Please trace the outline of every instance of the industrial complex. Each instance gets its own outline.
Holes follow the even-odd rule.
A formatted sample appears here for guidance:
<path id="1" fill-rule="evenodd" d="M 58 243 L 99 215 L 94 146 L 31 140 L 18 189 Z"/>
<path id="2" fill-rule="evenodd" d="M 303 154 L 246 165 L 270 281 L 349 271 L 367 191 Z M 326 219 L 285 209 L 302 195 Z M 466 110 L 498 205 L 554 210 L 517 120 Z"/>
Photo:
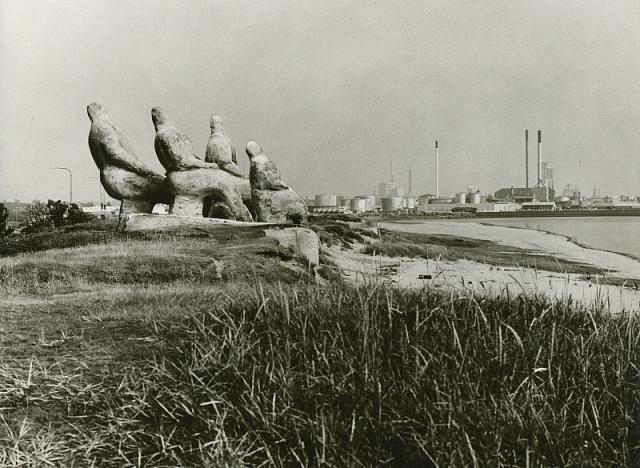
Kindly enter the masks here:
<path id="1" fill-rule="evenodd" d="M 512 213 L 526 211 L 544 212 L 549 211 L 618 209 L 640 209 L 640 197 L 634 195 L 600 196 L 595 188 L 590 196 L 585 196 L 576 185 L 566 185 L 560 194 L 555 192 L 552 162 L 542 161 L 542 131 L 537 131 L 537 165 L 536 181 L 531 187 L 529 181 L 529 132 L 525 129 L 525 186 L 502 187 L 493 193 L 483 193 L 477 188 L 469 186 L 463 191 L 447 196 L 441 196 L 439 174 L 439 145 L 436 139 L 434 143 L 434 179 L 435 193 L 431 194 L 414 195 L 412 191 L 412 174 L 409 168 L 407 190 L 397 183 L 395 163 L 391 162 L 390 181 L 378 183 L 374 193 L 355 195 L 319 194 L 306 199 L 310 212 L 318 214 L 339 213 L 365 214 L 370 213 L 398 213 L 411 214 L 459 212 L 480 213 Z"/>

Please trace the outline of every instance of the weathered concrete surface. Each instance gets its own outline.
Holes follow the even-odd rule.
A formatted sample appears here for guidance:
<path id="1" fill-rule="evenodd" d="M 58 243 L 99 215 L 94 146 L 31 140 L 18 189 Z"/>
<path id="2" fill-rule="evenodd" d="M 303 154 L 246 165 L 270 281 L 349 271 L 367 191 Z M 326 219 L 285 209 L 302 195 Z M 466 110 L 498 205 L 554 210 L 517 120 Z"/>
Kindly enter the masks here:
<path id="1" fill-rule="evenodd" d="M 137 200 L 125 199 L 123 201 L 122 210 L 124 214 L 144 213 L 148 214 L 152 213 L 155 203 L 150 201 L 144 200 Z"/>
<path id="2" fill-rule="evenodd" d="M 109 196 L 118 200 L 133 200 L 143 202 L 140 206 L 152 206 L 158 203 L 170 204 L 171 196 L 164 183 L 165 177 L 149 168 L 138 159 L 134 148 L 128 136 L 114 123 L 110 119 L 105 109 L 99 103 L 92 103 L 86 108 L 91 124 L 88 141 L 93 159 L 100 172 L 100 180 Z M 134 210 L 136 204 L 128 204 Z"/>
<path id="3" fill-rule="evenodd" d="M 307 208 L 302 198 L 286 184 L 282 180 L 281 174 L 274 162 L 270 161 L 263 151 L 260 145 L 253 141 L 247 143 L 246 152 L 250 160 L 250 175 L 252 206 L 257 221 L 283 223 L 289 222 L 298 223 L 306 221 L 307 213 Z"/>
<path id="4" fill-rule="evenodd" d="M 307 216 L 307 209 L 306 205 L 302 199 L 296 192 L 291 189 L 277 191 L 263 190 L 252 190 L 252 200 L 255 217 L 257 221 L 276 223 L 289 223 L 300 224 L 306 222 Z"/>
<path id="5" fill-rule="evenodd" d="M 100 171 L 100 180 L 107 193 L 113 198 L 123 201 L 136 201 L 143 202 L 153 207 L 157 203 L 171 204 L 171 197 L 165 182 L 165 177 L 158 174 L 144 176 L 116 166 L 107 166 Z"/>
<path id="6" fill-rule="evenodd" d="M 202 216 L 205 198 L 210 196 L 213 203 L 224 203 L 237 221 L 252 221 L 253 219 L 249 211 L 243 202 L 242 195 L 238 189 L 235 177 L 223 171 L 207 169 L 192 169 L 192 170 L 169 172 L 167 176 L 167 184 L 171 192 L 175 194 L 174 202 L 170 210 L 171 214 L 186 216 Z"/>
<path id="7" fill-rule="evenodd" d="M 152 110 L 152 118 L 156 131 L 154 145 L 158 158 L 167 171 L 167 185 L 174 198 L 169 213 L 184 216 L 204 216 L 209 215 L 211 205 L 217 206 L 214 214 L 221 216 L 227 216 L 232 219 L 244 221 L 249 221 L 253 219 L 243 200 L 241 189 L 246 190 L 248 179 L 245 183 L 239 182 L 247 179 L 236 177 L 220 169 L 216 163 L 203 161 L 196 156 L 189 138 L 174 126 L 169 120 L 164 110 L 155 106 Z M 227 205 L 225 210 L 222 205 Z"/>
<path id="8" fill-rule="evenodd" d="M 187 216 L 167 215 L 145 214 L 130 214 L 125 219 L 124 230 L 129 231 L 157 230 L 168 229 L 179 227 L 196 226 L 237 225 L 235 226 L 252 227 L 269 226 L 269 223 L 263 223 L 247 222 L 232 220 L 212 218 L 204 218 L 200 216 Z"/>
<path id="9" fill-rule="evenodd" d="M 165 111 L 159 107 L 154 107 L 151 112 L 153 122 L 156 132 L 154 143 L 156 154 L 159 160 L 167 172 L 188 170 L 197 168 L 214 169 L 218 168 L 217 164 L 204 162 L 195 154 L 192 144 L 187 135 L 182 132 L 174 125 L 169 120 Z"/>
<path id="10" fill-rule="evenodd" d="M 205 158 L 206 162 L 216 163 L 221 169 L 235 176 L 248 178 L 248 175 L 237 165 L 235 148 L 224 130 L 223 121 L 219 115 L 215 114 L 210 117 L 211 134 L 207 144 Z"/>
<path id="11" fill-rule="evenodd" d="M 277 240 L 280 245 L 291 249 L 297 254 L 303 257 L 312 265 L 319 265 L 319 240 L 317 234 L 312 229 L 297 227 L 279 227 L 269 223 L 244 222 L 240 221 L 210 218 L 194 216 L 157 215 L 147 214 L 133 214 L 125 217 L 124 230 L 129 231 L 159 230 L 193 226 L 205 226 L 209 227 L 224 226 L 254 227 L 263 230 L 265 236 Z"/>

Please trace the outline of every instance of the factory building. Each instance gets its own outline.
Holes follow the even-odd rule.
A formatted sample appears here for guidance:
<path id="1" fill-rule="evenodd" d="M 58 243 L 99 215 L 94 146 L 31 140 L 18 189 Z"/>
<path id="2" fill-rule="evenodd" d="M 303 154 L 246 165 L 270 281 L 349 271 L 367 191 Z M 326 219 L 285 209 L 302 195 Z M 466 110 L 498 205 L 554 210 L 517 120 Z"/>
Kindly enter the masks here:
<path id="1" fill-rule="evenodd" d="M 553 201 L 555 193 L 553 189 L 544 186 L 540 187 L 529 188 L 513 187 L 503 188 L 495 192 L 494 196 L 497 201 L 520 203 L 520 204 L 528 202 L 539 201 L 546 202 Z"/>
<path id="2" fill-rule="evenodd" d="M 555 211 L 557 208 L 555 202 L 551 201 L 542 202 L 540 201 L 535 201 L 531 202 L 526 202 L 522 203 L 522 211 Z"/>

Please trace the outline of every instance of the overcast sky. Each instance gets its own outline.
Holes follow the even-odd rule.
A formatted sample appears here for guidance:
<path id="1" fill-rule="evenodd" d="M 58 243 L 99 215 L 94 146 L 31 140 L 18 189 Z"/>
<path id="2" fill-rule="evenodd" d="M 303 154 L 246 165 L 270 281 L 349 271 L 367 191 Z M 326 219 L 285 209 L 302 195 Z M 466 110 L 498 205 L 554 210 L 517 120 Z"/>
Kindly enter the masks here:
<path id="1" fill-rule="evenodd" d="M 535 172 L 535 130 L 543 130 L 543 159 L 553 162 L 557 186 L 577 182 L 585 193 L 597 185 L 603 192 L 640 194 L 640 2 L 636 0 L 576 0 L 298 1 L 50 1 L 0 0 L 0 199 L 67 198 L 67 175 L 51 166 L 66 166 L 73 170 L 75 200 L 98 199 L 97 171 L 89 153 L 87 104 L 98 101 L 132 138 L 140 160 L 161 171 L 153 149 L 154 130 L 149 111 L 155 105 L 163 106 L 176 126 L 189 135 L 197 152 L 203 156 L 209 134 L 209 114 L 221 113 L 244 168 L 248 166 L 244 148 L 249 139 L 257 140 L 282 171 L 285 179 L 301 194 L 327 193 L 356 194 L 373 193 L 378 182 L 389 179 L 391 159 L 396 161 L 398 179 L 406 185 L 408 167 L 413 169 L 415 194 L 434 191 L 433 138 L 440 139 L 441 193 L 455 193 L 473 184 L 486 194 L 503 186 L 524 185 L 524 129 L 530 129 L 530 175 Z"/>

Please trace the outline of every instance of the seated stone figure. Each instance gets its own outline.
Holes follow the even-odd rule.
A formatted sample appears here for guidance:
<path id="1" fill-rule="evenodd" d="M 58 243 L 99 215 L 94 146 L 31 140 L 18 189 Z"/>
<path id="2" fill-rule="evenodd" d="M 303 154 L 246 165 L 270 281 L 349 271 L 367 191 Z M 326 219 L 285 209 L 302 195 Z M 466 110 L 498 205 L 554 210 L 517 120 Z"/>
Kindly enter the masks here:
<path id="1" fill-rule="evenodd" d="M 213 204 L 219 209 L 215 213 L 229 218 L 244 221 L 252 221 L 251 214 L 243 202 L 242 192 L 236 177 L 222 170 L 215 163 L 203 161 L 195 155 L 192 144 L 188 137 L 170 122 L 164 110 L 155 106 L 152 110 L 152 120 L 156 130 L 155 143 L 155 148 L 158 158 L 167 171 L 167 185 L 174 195 L 174 199 L 170 213 L 188 216 L 200 216 L 209 214 L 203 212 L 205 198 L 210 196 Z"/>
<path id="2" fill-rule="evenodd" d="M 222 117 L 214 113 L 210 119 L 211 134 L 206 148 L 205 161 L 215 163 L 223 170 L 233 175 L 240 177 L 248 178 L 248 176 L 237 164 L 235 148 L 224 130 Z"/>
<path id="3" fill-rule="evenodd" d="M 280 223 L 292 222 L 299 223 L 306 221 L 307 215 L 307 208 L 302 198 L 286 184 L 282 181 L 280 172 L 274 162 L 269 160 L 258 143 L 251 141 L 247 143 L 246 152 L 250 161 L 250 178 L 252 202 L 256 221 Z"/>
<path id="4" fill-rule="evenodd" d="M 91 124 L 88 141 L 93 159 L 100 172 L 100 180 L 107 193 L 113 198 L 123 202 L 123 210 L 127 212 L 136 212 L 151 213 L 156 203 L 171 204 L 171 196 L 165 185 L 165 177 L 149 168 L 137 158 L 135 151 L 127 135 L 111 121 L 105 109 L 99 103 L 93 103 L 87 106 L 87 111 Z"/>

